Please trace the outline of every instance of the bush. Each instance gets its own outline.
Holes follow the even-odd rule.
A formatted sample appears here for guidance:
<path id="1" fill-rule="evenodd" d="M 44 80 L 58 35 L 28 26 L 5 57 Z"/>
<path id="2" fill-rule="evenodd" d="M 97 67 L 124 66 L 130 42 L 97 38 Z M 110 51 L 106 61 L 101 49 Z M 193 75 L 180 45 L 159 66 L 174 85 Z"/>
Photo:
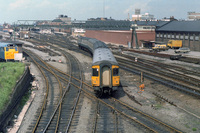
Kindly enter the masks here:
<path id="1" fill-rule="evenodd" d="M 195 128 L 191 129 L 194 131 L 197 131 L 197 129 Z"/>
<path id="2" fill-rule="evenodd" d="M 0 96 L 0 111 L 1 113 L 7 103 L 9 102 L 10 98 L 10 97 L 12 94 L 14 87 L 16 84 L 16 82 L 20 77 L 23 73 L 25 69 L 25 65 L 23 63 L 15 62 L 9 62 L 5 63 L 0 63 L 0 93 L 1 91 Z"/>

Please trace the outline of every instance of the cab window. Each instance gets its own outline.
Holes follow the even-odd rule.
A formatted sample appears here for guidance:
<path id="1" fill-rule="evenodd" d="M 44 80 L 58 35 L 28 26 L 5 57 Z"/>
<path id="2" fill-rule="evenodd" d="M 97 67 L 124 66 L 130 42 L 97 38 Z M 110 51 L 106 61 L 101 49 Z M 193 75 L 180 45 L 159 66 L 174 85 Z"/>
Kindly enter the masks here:
<path id="1" fill-rule="evenodd" d="M 17 47 L 15 47 L 15 51 L 17 51 Z"/>
<path id="2" fill-rule="evenodd" d="M 6 51 L 9 51 L 9 49 L 10 48 L 6 47 Z"/>
<path id="3" fill-rule="evenodd" d="M 113 76 L 118 76 L 119 74 L 119 69 L 117 68 L 113 68 Z"/>
<path id="4" fill-rule="evenodd" d="M 93 76 L 98 76 L 98 69 L 97 68 L 93 68 L 92 75 Z"/>

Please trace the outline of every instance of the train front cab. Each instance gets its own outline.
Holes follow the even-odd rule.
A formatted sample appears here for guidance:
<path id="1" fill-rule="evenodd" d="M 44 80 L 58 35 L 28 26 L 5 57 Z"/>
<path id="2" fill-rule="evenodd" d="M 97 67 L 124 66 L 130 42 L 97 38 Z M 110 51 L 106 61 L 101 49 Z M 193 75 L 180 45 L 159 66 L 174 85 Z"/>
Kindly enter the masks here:
<path id="1" fill-rule="evenodd" d="M 120 85 L 119 66 L 115 65 L 108 66 L 106 65 L 101 67 L 98 65 L 94 65 L 96 66 L 92 66 L 92 85 L 95 91 L 102 91 L 106 92 L 115 91 L 117 90 L 119 85 Z"/>
<path id="2" fill-rule="evenodd" d="M 8 47 L 4 47 L 5 54 L 4 57 L 5 55 L 5 60 L 14 60 L 15 54 L 16 53 L 18 53 L 18 47 L 13 45 L 9 45 Z"/>

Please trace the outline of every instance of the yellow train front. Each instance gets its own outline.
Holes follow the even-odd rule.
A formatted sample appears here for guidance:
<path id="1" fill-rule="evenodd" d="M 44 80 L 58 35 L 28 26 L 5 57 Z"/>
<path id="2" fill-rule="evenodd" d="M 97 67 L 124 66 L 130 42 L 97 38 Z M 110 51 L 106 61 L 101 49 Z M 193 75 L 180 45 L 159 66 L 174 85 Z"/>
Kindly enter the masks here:
<path id="1" fill-rule="evenodd" d="M 10 60 L 14 60 L 16 52 L 17 53 L 18 53 L 18 49 L 17 45 L 12 43 L 0 42 L 0 60 L 7 60 L 5 61 Z"/>
<path id="2" fill-rule="evenodd" d="M 103 47 L 105 48 L 100 47 L 96 49 L 95 49 L 93 53 L 93 57 L 92 72 L 92 85 L 97 95 L 102 95 L 103 93 L 107 93 L 111 94 L 114 91 L 118 90 L 118 86 L 120 85 L 119 66 L 111 51 L 110 52 L 109 48 Z"/>

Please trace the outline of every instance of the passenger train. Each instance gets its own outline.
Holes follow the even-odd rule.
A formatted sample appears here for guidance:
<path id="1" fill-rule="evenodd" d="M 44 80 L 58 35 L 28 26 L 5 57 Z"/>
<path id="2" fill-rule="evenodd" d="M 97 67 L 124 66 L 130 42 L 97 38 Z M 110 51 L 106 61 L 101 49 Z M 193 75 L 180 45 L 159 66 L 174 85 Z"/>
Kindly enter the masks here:
<path id="1" fill-rule="evenodd" d="M 18 46 L 16 44 L 5 42 L 0 42 L 0 60 L 7 60 L 5 61 L 10 60 L 14 60 L 16 52 L 17 54 L 18 52 Z"/>
<path id="2" fill-rule="evenodd" d="M 118 90 L 118 86 L 120 85 L 119 66 L 115 58 L 110 50 L 105 43 L 95 39 L 83 37 L 80 37 L 78 41 L 78 44 L 79 48 L 89 51 L 93 56 L 92 71 L 92 75 L 91 80 L 93 88 L 96 93 L 96 94 L 101 95 L 104 93 L 108 93 L 110 94 L 114 91 Z"/>

